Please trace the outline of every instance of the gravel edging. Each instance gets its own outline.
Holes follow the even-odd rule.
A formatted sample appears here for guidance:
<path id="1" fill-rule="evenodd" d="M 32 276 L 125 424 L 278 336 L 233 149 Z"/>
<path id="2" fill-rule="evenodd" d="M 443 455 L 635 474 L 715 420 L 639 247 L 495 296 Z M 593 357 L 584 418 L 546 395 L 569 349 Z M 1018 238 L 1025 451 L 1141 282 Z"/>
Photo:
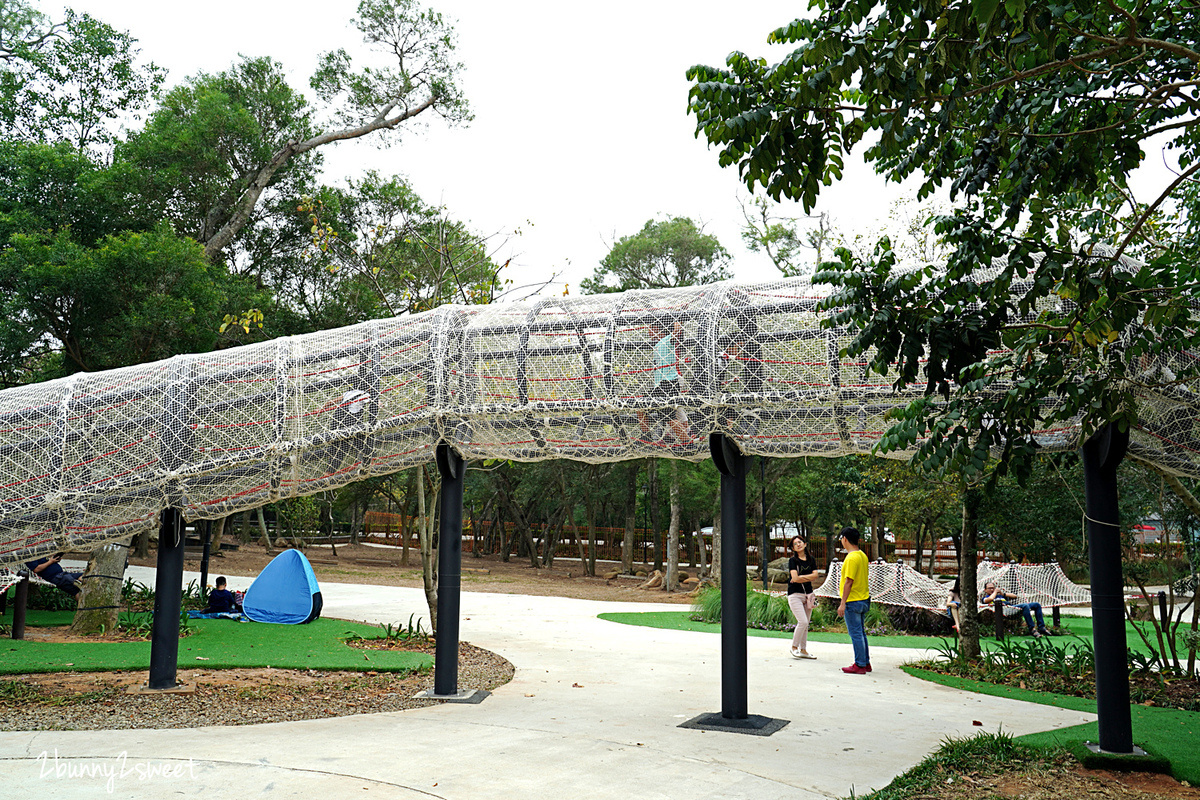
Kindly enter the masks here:
<path id="1" fill-rule="evenodd" d="M 414 694 L 433 687 L 433 673 L 406 673 L 293 670 L 179 670 L 179 682 L 197 685 L 194 695 L 130 695 L 124 688 L 146 682 L 144 671 L 71 674 L 72 689 L 57 685 L 64 673 L 3 676 L 1 683 L 12 690 L 0 693 L 0 731 L 156 729 L 262 724 L 406 710 L 438 704 L 436 700 L 414 699 Z M 463 642 L 459 648 L 459 687 L 491 690 L 510 681 L 516 668 L 496 653 Z M 81 681 L 90 685 L 81 690 Z"/>

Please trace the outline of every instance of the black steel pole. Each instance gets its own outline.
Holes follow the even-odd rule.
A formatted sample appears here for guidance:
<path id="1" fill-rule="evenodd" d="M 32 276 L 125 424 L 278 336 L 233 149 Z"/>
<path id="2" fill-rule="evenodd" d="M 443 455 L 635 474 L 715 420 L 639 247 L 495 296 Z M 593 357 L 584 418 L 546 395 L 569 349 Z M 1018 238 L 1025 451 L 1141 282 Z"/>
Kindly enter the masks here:
<path id="1" fill-rule="evenodd" d="M 21 579 L 16 586 L 13 611 L 13 620 L 11 638 L 17 640 L 23 640 L 26 624 L 26 616 L 30 579 L 26 577 Z"/>
<path id="2" fill-rule="evenodd" d="M 161 513 L 157 558 L 151 640 L 150 667 L 148 689 L 172 689 L 176 687 L 178 649 L 184 555 L 183 517 L 178 509 L 167 509 Z"/>
<path id="3" fill-rule="evenodd" d="M 1124 603 L 1119 524 L 1117 468 L 1128 447 L 1129 435 L 1110 423 L 1089 439 L 1082 447 L 1085 488 L 1093 619 L 1099 747 L 1102 751 L 1127 754 L 1133 752 Z"/>
<path id="4" fill-rule="evenodd" d="M 722 563 L 721 568 L 722 608 L 721 645 L 722 683 L 722 718 L 729 720 L 746 720 L 748 715 L 746 605 L 746 477 L 749 459 L 740 452 L 732 441 L 720 434 L 711 434 L 710 450 L 721 476 Z"/>
<path id="5" fill-rule="evenodd" d="M 442 443 L 437 446 L 436 458 L 441 480 L 438 567 L 439 571 L 437 609 L 438 619 L 436 629 L 434 691 L 436 696 L 456 695 L 458 691 L 458 666 L 462 528 L 464 485 L 464 460 L 449 445 Z"/>
<path id="6" fill-rule="evenodd" d="M 205 523 L 203 538 L 203 546 L 200 575 L 200 590 L 202 599 L 207 603 L 208 598 L 207 587 L 207 583 L 211 550 L 211 543 L 212 521 L 208 519 Z"/>

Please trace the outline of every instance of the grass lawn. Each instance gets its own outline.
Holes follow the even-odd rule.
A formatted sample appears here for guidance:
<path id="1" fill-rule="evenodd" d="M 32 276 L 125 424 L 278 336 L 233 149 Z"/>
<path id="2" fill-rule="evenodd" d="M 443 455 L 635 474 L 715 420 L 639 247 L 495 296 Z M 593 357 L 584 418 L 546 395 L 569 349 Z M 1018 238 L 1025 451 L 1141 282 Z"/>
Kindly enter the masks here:
<path id="1" fill-rule="evenodd" d="M 715 633 L 720 632 L 721 625 L 690 620 L 691 611 L 657 611 L 653 612 L 631 612 L 601 613 L 598 618 L 617 623 L 657 628 Z M 871 646 L 927 649 L 936 647 L 947 637 L 906 635 L 882 636 L 870 635 L 869 640 Z M 1090 641 L 1092 637 L 1092 619 L 1088 617 L 1073 617 L 1063 615 L 1061 625 L 1073 635 L 1048 637 L 1051 643 L 1061 645 L 1075 640 L 1075 635 Z M 848 633 L 809 632 L 810 641 L 849 643 Z M 747 628 L 748 636 L 785 639 L 791 640 L 791 632 Z M 1127 644 L 1133 650 L 1144 653 L 1151 653 L 1127 621 Z M 981 640 L 981 645 L 985 650 L 996 646 L 996 641 L 986 634 Z"/>
<path id="2" fill-rule="evenodd" d="M 409 671 L 429 669 L 433 663 L 432 656 L 423 653 L 399 651 L 370 651 L 349 647 L 342 639 L 350 632 L 368 638 L 381 635 L 379 627 L 347 621 L 320 619 L 306 625 L 283 625 L 225 620 L 190 620 L 190 634 L 179 640 L 178 663 L 180 667 L 202 667 L 207 669 L 272 667 L 286 669 Z M 0 639 L 0 674 L 72 671 L 149 670 L 151 642 L 48 643 L 24 640 Z M 29 627 L 69 624 L 72 612 L 28 611 L 27 623 Z M 10 610 L 2 620 L 11 623 Z"/>
<path id="3" fill-rule="evenodd" d="M 1152 754 L 1167 759 L 1170 763 L 1172 776 L 1193 785 L 1200 784 L 1200 713 L 1171 709 L 1130 705 L 1134 742 Z M 1091 713 L 1097 712 L 1095 700 L 1043 692 L 1036 692 L 964 679 L 904 666 L 906 672 L 920 678 L 958 689 Z M 1017 737 L 1019 741 L 1038 748 L 1066 747 L 1078 756 L 1083 754 L 1082 742 L 1098 740 L 1097 722 Z"/>

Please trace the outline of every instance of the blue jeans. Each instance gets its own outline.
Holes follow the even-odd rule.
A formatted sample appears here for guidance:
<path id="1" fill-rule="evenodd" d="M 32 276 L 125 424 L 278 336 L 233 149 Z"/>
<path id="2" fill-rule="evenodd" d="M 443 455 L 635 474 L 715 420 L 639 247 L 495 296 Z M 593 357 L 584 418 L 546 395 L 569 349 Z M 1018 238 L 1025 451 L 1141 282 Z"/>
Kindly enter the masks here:
<path id="1" fill-rule="evenodd" d="M 870 607 L 870 599 L 865 600 L 846 602 L 845 619 L 847 628 L 853 647 L 855 664 L 861 667 L 869 666 L 870 662 L 868 645 L 865 630 L 865 617 Z"/>
<path id="2" fill-rule="evenodd" d="M 1037 602 L 1029 602 L 1027 603 L 1021 603 L 1016 606 L 1021 612 L 1030 631 L 1034 630 L 1034 621 L 1031 615 L 1031 611 L 1036 615 L 1037 627 L 1040 630 L 1045 628 L 1041 604 Z"/>

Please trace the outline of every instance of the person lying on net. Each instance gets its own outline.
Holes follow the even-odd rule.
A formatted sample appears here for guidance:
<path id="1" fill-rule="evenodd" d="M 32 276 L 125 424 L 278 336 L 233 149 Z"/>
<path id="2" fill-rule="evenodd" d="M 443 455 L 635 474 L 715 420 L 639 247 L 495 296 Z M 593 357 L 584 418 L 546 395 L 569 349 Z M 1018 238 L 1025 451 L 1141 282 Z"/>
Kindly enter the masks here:
<path id="1" fill-rule="evenodd" d="M 1028 632 L 1035 637 L 1050 635 L 1044 624 L 1042 608 L 1041 604 L 1035 601 L 1027 602 L 1019 602 L 1019 596 L 999 589 L 993 581 L 985 582 L 983 597 L 979 600 L 981 610 L 992 608 L 997 600 L 1002 600 L 1007 605 L 1015 606 L 1021 612 L 1028 628 Z M 1036 631 L 1034 623 L 1034 616 L 1036 616 Z"/>
<path id="2" fill-rule="evenodd" d="M 27 562 L 26 567 L 41 579 L 57 587 L 64 592 L 72 596 L 78 596 L 81 590 L 76 584 L 82 578 L 81 573 L 68 573 L 60 565 L 63 555 L 62 551 L 48 557 Z"/>

